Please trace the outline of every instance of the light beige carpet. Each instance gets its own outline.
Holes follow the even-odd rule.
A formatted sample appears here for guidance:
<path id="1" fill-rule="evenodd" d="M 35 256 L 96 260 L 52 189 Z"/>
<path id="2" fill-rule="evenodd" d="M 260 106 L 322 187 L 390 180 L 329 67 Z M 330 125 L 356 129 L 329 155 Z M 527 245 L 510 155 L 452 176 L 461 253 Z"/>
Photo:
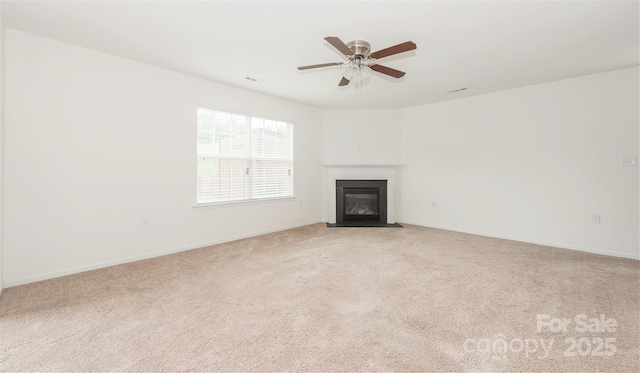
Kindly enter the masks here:
<path id="1" fill-rule="evenodd" d="M 397 229 L 355 228 L 328 228 L 321 224 L 7 289 L 0 300 L 0 370 L 5 371 L 509 371 L 636 372 L 640 370 L 639 262 L 566 250 L 413 226 Z M 599 318 L 604 313 L 609 331 L 577 331 L 588 318 Z M 558 325 L 556 318 L 571 319 L 566 331 L 550 331 Z M 537 319 L 546 322 L 538 332 Z M 546 342 L 547 355 L 540 340 Z"/>

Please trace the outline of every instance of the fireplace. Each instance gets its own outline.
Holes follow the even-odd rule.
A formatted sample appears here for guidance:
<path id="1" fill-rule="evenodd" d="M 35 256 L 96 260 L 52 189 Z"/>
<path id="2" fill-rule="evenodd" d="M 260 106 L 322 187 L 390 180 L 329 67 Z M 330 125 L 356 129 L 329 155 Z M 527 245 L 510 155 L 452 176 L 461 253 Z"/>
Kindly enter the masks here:
<path id="1" fill-rule="evenodd" d="M 387 180 L 336 180 L 336 224 L 350 226 L 374 226 L 387 224 Z"/>
<path id="2" fill-rule="evenodd" d="M 326 165 L 328 178 L 327 189 L 328 215 L 327 227 L 402 227 L 395 220 L 395 176 L 397 165 Z"/>

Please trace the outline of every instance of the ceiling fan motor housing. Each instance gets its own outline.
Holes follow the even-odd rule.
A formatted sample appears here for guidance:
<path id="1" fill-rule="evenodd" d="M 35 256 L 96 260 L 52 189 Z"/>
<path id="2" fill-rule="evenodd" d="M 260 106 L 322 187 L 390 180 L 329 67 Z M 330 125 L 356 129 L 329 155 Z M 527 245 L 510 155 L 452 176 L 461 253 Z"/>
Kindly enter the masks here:
<path id="1" fill-rule="evenodd" d="M 353 52 L 354 50 L 354 58 L 358 59 L 367 58 L 369 57 L 370 51 L 370 45 L 367 41 L 359 40 L 355 40 L 347 43 L 346 44 Z"/>

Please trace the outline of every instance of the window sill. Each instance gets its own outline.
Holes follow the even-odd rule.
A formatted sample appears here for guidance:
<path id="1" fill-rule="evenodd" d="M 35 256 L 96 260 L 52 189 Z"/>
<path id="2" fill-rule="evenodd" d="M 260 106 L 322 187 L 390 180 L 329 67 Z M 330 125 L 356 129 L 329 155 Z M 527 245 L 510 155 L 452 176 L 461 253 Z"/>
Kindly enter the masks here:
<path id="1" fill-rule="evenodd" d="M 294 196 L 288 196 L 286 197 L 278 197 L 261 199 L 241 200 L 235 201 L 219 202 L 203 204 L 199 204 L 192 206 L 195 211 L 203 210 L 220 208 L 241 206 L 246 205 L 251 205 L 269 203 L 290 200 L 294 200 L 297 198 Z"/>

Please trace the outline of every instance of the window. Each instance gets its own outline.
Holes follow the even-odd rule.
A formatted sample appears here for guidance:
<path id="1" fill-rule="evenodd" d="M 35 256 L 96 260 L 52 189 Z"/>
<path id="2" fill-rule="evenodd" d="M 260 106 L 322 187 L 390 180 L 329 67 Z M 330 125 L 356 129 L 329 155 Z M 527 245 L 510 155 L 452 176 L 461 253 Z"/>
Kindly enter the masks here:
<path id="1" fill-rule="evenodd" d="M 288 123 L 199 108 L 197 108 L 197 204 L 202 204 L 293 196 L 293 125 Z"/>

